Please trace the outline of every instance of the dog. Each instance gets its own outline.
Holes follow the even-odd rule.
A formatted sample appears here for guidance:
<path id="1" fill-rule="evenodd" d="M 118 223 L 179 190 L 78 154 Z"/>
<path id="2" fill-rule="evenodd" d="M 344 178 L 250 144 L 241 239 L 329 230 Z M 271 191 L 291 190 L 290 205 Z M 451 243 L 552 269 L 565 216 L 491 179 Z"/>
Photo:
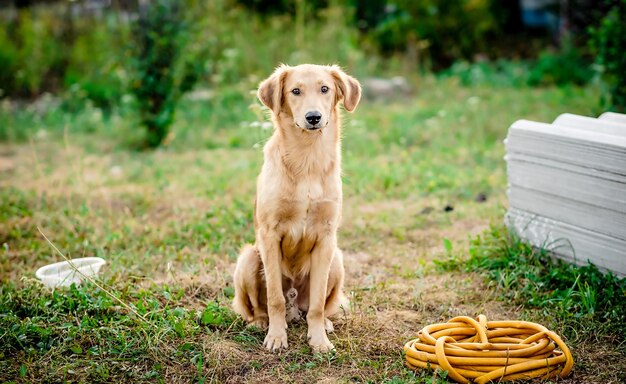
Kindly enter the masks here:
<path id="1" fill-rule="evenodd" d="M 358 81 L 345 73 L 336 65 L 326 66 L 304 64 L 292 67 L 287 65 L 280 65 L 270 77 L 260 83 L 257 94 L 260 101 L 270 110 L 274 129 L 273 134 L 264 147 L 264 162 L 258 178 L 254 213 L 255 245 L 245 245 L 238 258 L 234 276 L 235 295 L 232 308 L 248 322 L 268 331 L 262 345 L 272 352 L 287 347 L 287 320 L 297 318 L 299 312 L 306 314 L 308 342 L 314 352 L 327 352 L 335 348 L 325 332 L 333 332 L 333 324 L 329 318 L 349 306 L 343 291 L 344 275 L 343 255 L 337 244 L 337 230 L 341 218 L 342 200 L 340 128 L 341 124 L 340 103 L 348 113 L 354 111 L 361 99 L 361 87 Z M 290 314 L 286 314 L 286 299 L 296 303 L 298 312 L 291 305 Z"/>

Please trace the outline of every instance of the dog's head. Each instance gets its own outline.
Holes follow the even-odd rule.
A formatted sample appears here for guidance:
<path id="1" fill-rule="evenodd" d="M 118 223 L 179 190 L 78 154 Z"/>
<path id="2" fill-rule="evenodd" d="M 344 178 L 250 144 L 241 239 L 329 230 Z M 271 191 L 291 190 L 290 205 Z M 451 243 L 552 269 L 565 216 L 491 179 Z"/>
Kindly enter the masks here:
<path id="1" fill-rule="evenodd" d="M 265 105 L 278 117 L 281 113 L 285 113 L 292 117 L 295 127 L 308 131 L 314 131 L 327 126 L 339 102 L 343 101 L 344 107 L 348 112 L 352 112 L 356 107 L 361 97 L 361 87 L 357 80 L 346 74 L 337 66 L 324 66 L 308 64 L 293 67 L 282 65 L 276 69 L 274 73 L 260 84 L 257 95 L 261 102 Z"/>

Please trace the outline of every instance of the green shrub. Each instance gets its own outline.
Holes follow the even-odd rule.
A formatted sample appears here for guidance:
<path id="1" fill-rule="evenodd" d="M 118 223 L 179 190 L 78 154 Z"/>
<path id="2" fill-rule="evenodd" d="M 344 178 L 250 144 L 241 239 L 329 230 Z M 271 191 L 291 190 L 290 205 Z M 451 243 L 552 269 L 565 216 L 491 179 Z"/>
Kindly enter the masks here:
<path id="1" fill-rule="evenodd" d="M 547 51 L 543 52 L 530 68 L 528 79 L 528 84 L 533 86 L 540 85 L 563 85 L 567 84 L 584 85 L 593 77 L 594 72 L 589 61 L 584 59 L 582 53 L 568 42 L 560 51 L 553 52 Z"/>
<path id="2" fill-rule="evenodd" d="M 0 18 L 0 97 L 29 98 L 37 97 L 46 92 L 59 93 L 72 89 L 69 96 L 73 96 L 74 88 L 78 87 L 87 99 L 92 100 L 96 106 L 107 109 L 120 98 L 124 89 L 121 62 L 123 58 L 123 46 L 119 42 L 129 35 L 124 23 L 110 13 L 106 13 L 100 18 L 94 18 L 84 15 L 72 16 L 68 5 L 57 5 L 51 6 L 35 6 L 19 10 L 14 17 Z"/>
<path id="3" fill-rule="evenodd" d="M 422 50 L 428 55 L 436 67 L 447 67 L 456 60 L 460 59 L 471 60 L 475 54 L 483 52 L 488 48 L 487 37 L 497 29 L 497 24 L 490 10 L 490 2 L 486 0 L 470 1 L 457 1 L 435 0 L 422 1 L 402 0 L 387 5 L 377 18 L 381 19 L 368 34 L 373 39 L 383 52 L 405 52 L 413 49 Z"/>
<path id="4" fill-rule="evenodd" d="M 599 26 L 591 31 L 592 36 L 591 43 L 597 52 L 597 60 L 601 67 L 601 71 L 606 82 L 609 88 L 610 101 L 608 103 L 610 109 L 622 112 L 626 111 L 626 4 L 626 0 L 618 0 L 607 14 L 602 20 Z"/>
<path id="5" fill-rule="evenodd" d="M 54 89 L 58 85 L 59 73 L 63 73 L 65 62 L 63 56 L 64 49 L 61 37 L 63 33 L 63 21 L 57 13 L 46 10 L 33 10 L 25 9 L 19 11 L 15 20 L 0 28 L 4 30 L 0 31 L 0 82 L 3 96 L 33 97 L 45 91 Z"/>
<path id="6" fill-rule="evenodd" d="M 15 86 L 14 83 L 14 75 L 18 67 L 18 50 L 15 44 L 12 43 L 7 35 L 7 31 L 3 28 L 0 28 L 0 97 L 12 94 Z"/>
<path id="7" fill-rule="evenodd" d="M 584 85 L 595 75 L 590 62 L 584 58 L 579 50 L 570 45 L 566 45 L 561 51 L 545 51 L 535 60 L 515 61 L 501 60 L 470 63 L 466 61 L 457 61 L 449 68 L 439 73 L 441 77 L 457 77 L 463 86 L 483 85 L 498 86 L 550 86 L 555 85 L 560 86 L 569 84 Z"/>
<path id="8" fill-rule="evenodd" d="M 126 43 L 121 42 L 129 36 L 127 25 L 111 14 L 105 14 L 103 18 L 97 22 L 88 18 L 77 20 L 74 27 L 86 33 L 79 33 L 74 40 L 67 54 L 68 65 L 63 81 L 64 89 L 70 91 L 65 96 L 70 98 L 75 97 L 78 91 L 82 98 L 90 100 L 98 107 L 108 112 L 121 98 L 126 90 L 126 74 L 123 64 Z M 77 100 L 78 105 L 86 100 Z M 86 28 L 87 24 L 91 24 L 91 28 Z M 70 104 L 76 100 L 69 100 Z"/>
<path id="9" fill-rule="evenodd" d="M 439 77 L 454 77 L 458 78 L 461 84 L 465 86 L 485 85 L 510 87 L 513 86 L 522 86 L 528 84 L 528 63 L 502 60 L 491 62 L 482 62 L 470 63 L 466 61 L 457 61 L 449 68 L 439 73 Z"/>
<path id="10" fill-rule="evenodd" d="M 176 105 L 182 93 L 181 83 L 186 90 L 190 88 L 189 81 L 181 82 L 182 78 L 179 73 L 180 60 L 182 49 L 188 29 L 188 24 L 183 15 L 183 6 L 174 0 L 158 0 L 151 3 L 143 5 L 140 11 L 140 16 L 133 28 L 134 44 L 132 62 L 133 70 L 131 74 L 130 85 L 131 92 L 135 95 L 142 125 L 147 129 L 146 145 L 150 147 L 157 147 L 163 142 L 174 119 Z"/>

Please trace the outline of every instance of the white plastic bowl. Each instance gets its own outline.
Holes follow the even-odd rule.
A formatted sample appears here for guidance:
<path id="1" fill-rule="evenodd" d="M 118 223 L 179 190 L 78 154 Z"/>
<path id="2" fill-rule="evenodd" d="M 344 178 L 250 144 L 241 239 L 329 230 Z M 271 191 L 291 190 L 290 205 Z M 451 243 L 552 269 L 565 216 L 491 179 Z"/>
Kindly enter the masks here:
<path id="1" fill-rule="evenodd" d="M 73 266 L 67 261 L 64 261 L 52 264 L 39 268 L 36 272 L 36 277 L 45 285 L 50 288 L 70 286 L 72 283 L 79 284 L 86 278 L 82 275 L 93 277 L 97 275 L 100 269 L 106 262 L 103 258 L 96 257 L 81 258 L 71 259 Z"/>

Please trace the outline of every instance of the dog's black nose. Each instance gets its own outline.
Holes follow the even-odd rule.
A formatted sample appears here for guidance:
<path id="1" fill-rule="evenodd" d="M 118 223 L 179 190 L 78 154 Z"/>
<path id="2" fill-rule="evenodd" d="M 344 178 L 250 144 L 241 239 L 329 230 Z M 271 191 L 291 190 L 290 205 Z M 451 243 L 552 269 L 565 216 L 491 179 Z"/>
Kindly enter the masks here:
<path id="1" fill-rule="evenodd" d="M 305 118 L 309 124 L 314 125 L 318 124 L 320 121 L 322 116 L 320 112 L 316 111 L 310 111 L 312 112 L 308 112 L 305 114 Z"/>

